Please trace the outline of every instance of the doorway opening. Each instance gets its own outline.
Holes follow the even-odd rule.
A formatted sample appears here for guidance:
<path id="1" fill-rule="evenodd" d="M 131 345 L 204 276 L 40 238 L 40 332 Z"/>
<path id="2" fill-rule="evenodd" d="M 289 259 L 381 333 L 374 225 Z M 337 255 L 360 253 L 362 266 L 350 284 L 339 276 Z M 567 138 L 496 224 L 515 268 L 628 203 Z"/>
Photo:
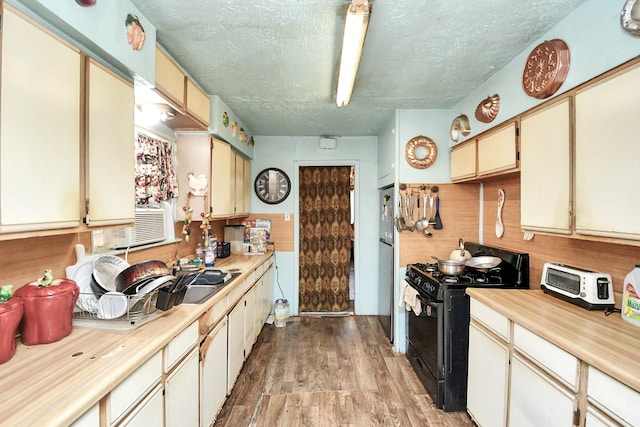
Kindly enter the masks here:
<path id="1" fill-rule="evenodd" d="M 300 314 L 341 315 L 353 314 L 355 302 L 355 266 L 354 259 L 355 223 L 354 206 L 355 166 L 300 166 L 298 179 L 299 215 L 298 293 L 299 309 Z"/>

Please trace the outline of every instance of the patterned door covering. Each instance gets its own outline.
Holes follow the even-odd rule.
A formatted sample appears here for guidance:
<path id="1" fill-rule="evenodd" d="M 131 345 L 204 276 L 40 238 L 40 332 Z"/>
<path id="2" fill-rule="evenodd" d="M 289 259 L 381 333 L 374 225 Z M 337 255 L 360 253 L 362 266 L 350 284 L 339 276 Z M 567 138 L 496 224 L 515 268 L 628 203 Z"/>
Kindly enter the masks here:
<path id="1" fill-rule="evenodd" d="M 146 204 L 152 199 L 157 202 L 170 199 L 178 196 L 178 189 L 173 160 L 172 145 L 168 142 L 159 140 L 139 132 L 136 132 L 135 148 L 136 162 L 136 203 L 140 205 Z"/>
<path id="2" fill-rule="evenodd" d="M 350 202 L 350 184 L 351 167 L 303 167 L 299 168 L 300 246 L 299 308 L 300 312 L 343 311 L 349 309 L 349 282 L 351 245 Z"/>

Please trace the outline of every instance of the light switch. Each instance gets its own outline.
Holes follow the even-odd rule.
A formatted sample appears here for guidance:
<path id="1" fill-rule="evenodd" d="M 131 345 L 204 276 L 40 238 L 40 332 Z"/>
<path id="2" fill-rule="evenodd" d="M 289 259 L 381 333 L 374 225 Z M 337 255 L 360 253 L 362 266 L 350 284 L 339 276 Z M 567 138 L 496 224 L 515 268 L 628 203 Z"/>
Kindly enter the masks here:
<path id="1" fill-rule="evenodd" d="M 285 213 L 284 216 L 284 220 L 286 221 L 290 221 L 290 213 Z"/>

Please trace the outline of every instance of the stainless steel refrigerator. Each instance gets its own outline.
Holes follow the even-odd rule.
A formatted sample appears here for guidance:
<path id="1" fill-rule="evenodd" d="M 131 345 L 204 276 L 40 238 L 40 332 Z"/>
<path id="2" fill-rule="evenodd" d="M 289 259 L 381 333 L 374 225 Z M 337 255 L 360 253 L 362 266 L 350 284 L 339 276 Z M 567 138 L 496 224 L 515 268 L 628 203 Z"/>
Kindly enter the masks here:
<path id="1" fill-rule="evenodd" d="M 379 299 L 378 316 L 382 326 L 392 343 L 393 343 L 394 303 L 394 225 L 394 187 L 389 187 L 384 189 L 380 190 L 379 203 L 380 220 L 379 227 Z"/>

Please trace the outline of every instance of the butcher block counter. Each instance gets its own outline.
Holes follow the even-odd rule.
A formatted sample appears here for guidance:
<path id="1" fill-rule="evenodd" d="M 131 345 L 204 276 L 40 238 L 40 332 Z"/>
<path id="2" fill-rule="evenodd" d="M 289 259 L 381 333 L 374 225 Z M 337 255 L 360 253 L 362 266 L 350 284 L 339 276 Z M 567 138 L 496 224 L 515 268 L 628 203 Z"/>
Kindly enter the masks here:
<path id="1" fill-rule="evenodd" d="M 70 335 L 55 343 L 31 346 L 22 345 L 19 338 L 17 351 L 13 358 L 0 366 L 0 425 L 23 426 L 31 425 L 62 426 L 69 425 L 168 343 L 173 338 L 195 321 L 212 306 L 227 296 L 236 286 L 240 286 L 253 270 L 272 256 L 272 252 L 262 255 L 233 255 L 228 258 L 216 260 L 216 268 L 223 270 L 238 269 L 242 274 L 203 304 L 197 305 L 184 304 L 174 307 L 153 320 L 125 333 L 75 327 Z"/>
<path id="2" fill-rule="evenodd" d="M 518 324 L 575 356 L 581 360 L 640 392 L 640 366 L 638 362 L 640 354 L 640 328 L 622 320 L 620 313 L 616 312 L 606 316 L 602 310 L 587 310 L 549 295 L 540 290 L 504 290 L 473 288 L 468 288 L 466 292 L 473 298 Z"/>

